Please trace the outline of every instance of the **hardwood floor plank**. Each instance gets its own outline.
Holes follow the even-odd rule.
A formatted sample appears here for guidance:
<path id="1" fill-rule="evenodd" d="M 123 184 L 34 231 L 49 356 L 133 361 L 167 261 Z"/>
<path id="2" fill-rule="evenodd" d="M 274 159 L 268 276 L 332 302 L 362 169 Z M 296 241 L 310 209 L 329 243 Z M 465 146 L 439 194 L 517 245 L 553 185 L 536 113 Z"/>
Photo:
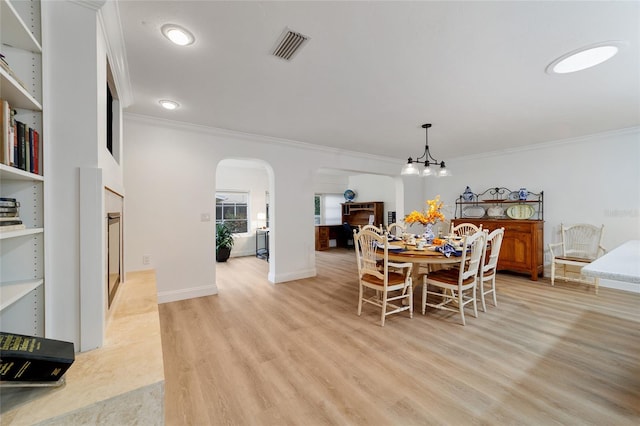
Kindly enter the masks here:
<path id="1" fill-rule="evenodd" d="M 500 273 L 497 280 L 498 307 L 488 303 L 486 314 L 480 311 L 478 319 L 469 314 L 466 327 L 459 324 L 459 315 L 431 309 L 424 316 L 420 314 L 421 285 L 414 285 L 414 319 L 404 312 L 388 317 L 384 328 L 379 326 L 379 309 L 369 305 L 357 316 L 357 278 L 354 252 L 341 248 L 317 253 L 317 277 L 275 285 L 267 283 L 268 263 L 253 257 L 230 259 L 227 263 L 217 264 L 218 295 L 160 305 L 165 371 L 166 425 L 296 425 L 563 424 L 602 424 L 631 425 L 640 424 L 640 295 L 604 288 L 596 296 L 591 286 L 559 282 L 552 288 L 547 278 L 532 282 L 527 277 Z"/>

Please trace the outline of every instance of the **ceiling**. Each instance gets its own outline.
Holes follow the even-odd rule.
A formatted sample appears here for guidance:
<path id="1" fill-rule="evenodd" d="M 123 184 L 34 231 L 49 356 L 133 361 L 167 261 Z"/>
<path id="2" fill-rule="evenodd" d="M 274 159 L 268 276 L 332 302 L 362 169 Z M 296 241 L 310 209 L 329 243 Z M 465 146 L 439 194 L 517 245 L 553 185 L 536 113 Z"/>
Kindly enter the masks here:
<path id="1" fill-rule="evenodd" d="M 640 125 L 640 2 L 517 1 L 483 2 L 314 2 L 118 1 L 133 96 L 128 112 L 401 159 L 422 154 L 426 134 L 420 125 L 432 122 L 428 142 L 433 155 L 439 160 L 586 135 Z M 545 67 L 556 58 L 577 48 L 608 40 L 625 40 L 629 43 L 614 59 L 582 72 L 560 75 L 545 74 Z M 290 62 L 270 55 L 286 27 L 311 38 Z M 162 36 L 159 28 L 168 22 L 188 28 L 197 39 L 190 47 L 175 46 Z M 173 112 L 161 109 L 159 99 L 173 99 L 182 106 Z"/>

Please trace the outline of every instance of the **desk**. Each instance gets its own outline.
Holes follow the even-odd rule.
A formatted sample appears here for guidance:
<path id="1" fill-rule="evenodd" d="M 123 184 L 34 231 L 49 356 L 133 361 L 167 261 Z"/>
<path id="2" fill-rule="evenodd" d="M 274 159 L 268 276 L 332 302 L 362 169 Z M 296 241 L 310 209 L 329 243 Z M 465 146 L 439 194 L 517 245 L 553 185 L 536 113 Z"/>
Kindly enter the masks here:
<path id="1" fill-rule="evenodd" d="M 255 235 L 256 243 L 255 241 L 256 247 L 256 257 L 269 261 L 269 229 L 267 228 L 265 229 L 257 229 Z"/>
<path id="2" fill-rule="evenodd" d="M 625 243 L 597 259 L 588 265 L 582 268 L 582 273 L 587 276 L 640 284 L 640 240 L 632 240 Z"/>
<path id="3" fill-rule="evenodd" d="M 342 224 L 336 224 L 332 225 L 315 225 L 315 250 L 318 251 L 326 250 L 330 248 L 330 240 L 335 239 L 337 247 L 348 247 L 348 241 L 345 237 L 345 232 Z"/>

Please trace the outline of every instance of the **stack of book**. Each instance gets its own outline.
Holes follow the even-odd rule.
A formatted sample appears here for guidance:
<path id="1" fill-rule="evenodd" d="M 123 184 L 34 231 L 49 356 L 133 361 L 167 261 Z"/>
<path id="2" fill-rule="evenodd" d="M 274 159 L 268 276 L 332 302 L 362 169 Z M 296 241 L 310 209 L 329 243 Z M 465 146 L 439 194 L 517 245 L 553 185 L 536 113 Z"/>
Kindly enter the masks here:
<path id="1" fill-rule="evenodd" d="M 40 174 L 40 161 L 41 143 L 39 133 L 27 124 L 16 119 L 16 112 L 6 100 L 0 98 L 0 163 L 11 166 L 36 174 Z"/>
<path id="2" fill-rule="evenodd" d="M 25 226 L 19 216 L 19 202 L 14 198 L 10 198 L 0 197 L 0 232 L 15 231 L 25 229 Z"/>
<path id="3" fill-rule="evenodd" d="M 51 382 L 60 380 L 75 360 L 74 343 L 39 337 L 4 332 L 0 332 L 0 385 L 4 382 Z"/>

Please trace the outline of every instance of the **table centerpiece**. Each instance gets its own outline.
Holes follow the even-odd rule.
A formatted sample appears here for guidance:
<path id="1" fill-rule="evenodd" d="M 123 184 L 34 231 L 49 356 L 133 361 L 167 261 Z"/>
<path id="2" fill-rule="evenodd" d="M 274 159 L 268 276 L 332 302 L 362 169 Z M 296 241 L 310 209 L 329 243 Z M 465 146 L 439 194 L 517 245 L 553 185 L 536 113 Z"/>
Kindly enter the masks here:
<path id="1" fill-rule="evenodd" d="M 443 204 L 440 200 L 439 194 L 435 199 L 429 200 L 426 201 L 426 209 L 422 211 L 415 210 L 410 213 L 404 218 L 404 223 L 409 224 L 420 223 L 425 227 L 424 232 L 424 237 L 428 245 L 431 244 L 435 237 L 432 227 L 436 222 L 445 220 L 445 216 L 441 211 Z"/>

